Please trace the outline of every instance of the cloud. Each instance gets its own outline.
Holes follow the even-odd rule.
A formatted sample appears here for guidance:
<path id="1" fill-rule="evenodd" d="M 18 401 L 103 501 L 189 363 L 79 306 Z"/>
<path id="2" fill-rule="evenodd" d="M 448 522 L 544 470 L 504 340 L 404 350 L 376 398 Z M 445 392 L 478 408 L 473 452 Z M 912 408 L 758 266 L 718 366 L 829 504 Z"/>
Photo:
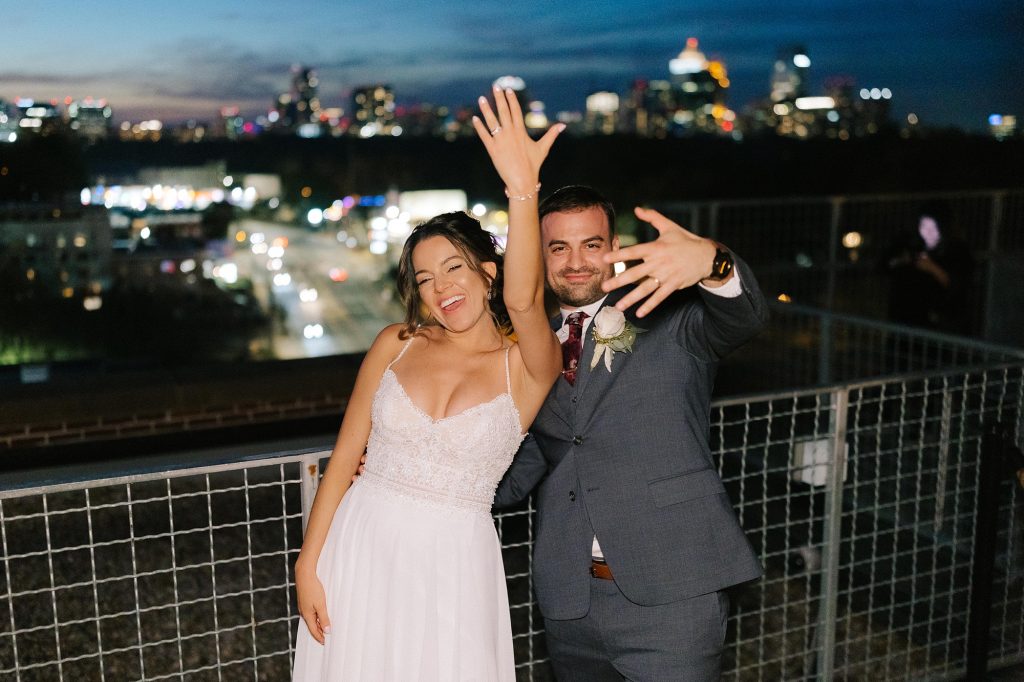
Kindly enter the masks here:
<path id="1" fill-rule="evenodd" d="M 0 72 L 0 87 L 24 85 L 50 85 L 67 83 L 70 79 L 65 75 L 61 74 L 43 73 L 22 73 Z"/>

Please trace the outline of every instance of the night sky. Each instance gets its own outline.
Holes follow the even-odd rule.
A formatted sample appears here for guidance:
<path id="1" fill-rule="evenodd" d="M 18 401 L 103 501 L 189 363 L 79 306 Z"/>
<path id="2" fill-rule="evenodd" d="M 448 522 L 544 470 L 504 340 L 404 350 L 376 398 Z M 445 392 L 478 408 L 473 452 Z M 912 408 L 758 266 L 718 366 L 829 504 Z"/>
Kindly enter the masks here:
<path id="1" fill-rule="evenodd" d="M 810 94 L 821 94 L 827 77 L 851 76 L 859 87 L 889 87 L 893 92 L 893 113 L 899 118 L 914 111 L 925 125 L 952 125 L 980 131 L 990 113 L 1024 113 L 1024 4 L 1018 0 L 772 0 L 676 0 L 557 3 L 544 0 L 505 2 L 331 2 L 324 0 L 201 2 L 197 0 L 162 2 L 43 0 L 5 4 L 0 16 L 0 98 L 104 97 L 113 105 L 115 119 L 212 120 L 222 105 L 237 105 L 248 115 L 266 111 L 277 93 L 288 89 L 290 67 L 298 62 L 317 68 L 324 105 L 346 105 L 352 87 L 375 82 L 391 83 L 400 104 L 420 100 L 451 105 L 470 103 L 498 76 L 510 73 L 524 77 L 533 98 L 543 100 L 550 112 L 583 108 L 586 93 L 603 88 L 625 93 L 634 77 L 668 78 L 667 62 L 677 55 L 690 35 L 698 38 L 705 55 L 725 62 L 732 85 L 728 102 L 735 110 L 767 94 L 772 65 L 781 47 L 803 44 L 812 60 Z"/>

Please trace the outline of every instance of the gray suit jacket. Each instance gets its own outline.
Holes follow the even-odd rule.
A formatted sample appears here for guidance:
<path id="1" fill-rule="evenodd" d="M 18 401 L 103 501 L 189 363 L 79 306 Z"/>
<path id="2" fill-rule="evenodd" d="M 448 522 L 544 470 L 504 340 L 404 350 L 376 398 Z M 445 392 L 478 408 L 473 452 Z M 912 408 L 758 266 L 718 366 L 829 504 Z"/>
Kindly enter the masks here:
<path id="1" fill-rule="evenodd" d="M 761 565 L 741 529 L 708 449 L 710 399 L 718 359 L 756 334 L 767 320 L 767 305 L 748 266 L 736 257 L 743 290 L 738 298 L 723 298 L 694 287 L 674 294 L 643 320 L 626 315 L 635 326 L 648 330 L 638 335 L 631 353 L 615 353 L 610 373 L 602 363 L 589 370 L 595 344 L 591 332 L 586 335 L 575 387 L 559 377 L 496 493 L 495 506 L 508 506 L 525 499 L 541 479 L 533 566 L 534 588 L 543 614 L 552 619 L 584 617 L 589 608 L 589 572 L 592 540 L 595 533 L 620 589 L 629 600 L 641 605 L 664 604 L 715 591 L 761 576 Z M 605 305 L 612 305 L 625 293 L 621 289 L 608 296 Z"/>

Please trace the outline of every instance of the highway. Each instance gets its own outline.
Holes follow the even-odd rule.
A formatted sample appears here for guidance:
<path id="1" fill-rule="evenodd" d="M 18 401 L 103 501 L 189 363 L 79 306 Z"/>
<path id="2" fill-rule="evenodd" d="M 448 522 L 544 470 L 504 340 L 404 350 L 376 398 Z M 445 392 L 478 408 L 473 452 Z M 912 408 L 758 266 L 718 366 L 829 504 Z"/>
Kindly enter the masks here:
<path id="1" fill-rule="evenodd" d="M 232 224 L 231 235 L 244 230 L 246 241 L 238 243 L 230 260 L 237 265 L 239 279 L 251 278 L 254 293 L 264 310 L 270 312 L 272 320 L 267 337 L 254 341 L 253 356 L 266 359 L 290 359 L 362 352 L 366 350 L 382 327 L 403 320 L 403 311 L 392 282 L 388 276 L 389 255 L 373 255 L 362 244 L 352 247 L 338 241 L 336 229 L 314 232 L 296 227 L 244 218 Z"/>

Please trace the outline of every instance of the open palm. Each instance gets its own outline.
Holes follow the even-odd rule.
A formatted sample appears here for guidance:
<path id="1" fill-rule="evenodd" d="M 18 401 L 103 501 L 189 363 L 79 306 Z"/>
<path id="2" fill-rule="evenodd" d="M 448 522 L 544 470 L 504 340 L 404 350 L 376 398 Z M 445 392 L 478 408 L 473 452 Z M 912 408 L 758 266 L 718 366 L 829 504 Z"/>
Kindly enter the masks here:
<path id="1" fill-rule="evenodd" d="M 473 125 L 510 195 L 521 196 L 536 192 L 540 169 L 555 139 L 566 127 L 562 124 L 553 125 L 540 139 L 535 141 L 529 136 L 517 98 L 513 91 L 494 86 L 495 106 L 493 110 L 485 97 L 480 97 L 479 101 L 482 117 L 473 116 Z"/>

